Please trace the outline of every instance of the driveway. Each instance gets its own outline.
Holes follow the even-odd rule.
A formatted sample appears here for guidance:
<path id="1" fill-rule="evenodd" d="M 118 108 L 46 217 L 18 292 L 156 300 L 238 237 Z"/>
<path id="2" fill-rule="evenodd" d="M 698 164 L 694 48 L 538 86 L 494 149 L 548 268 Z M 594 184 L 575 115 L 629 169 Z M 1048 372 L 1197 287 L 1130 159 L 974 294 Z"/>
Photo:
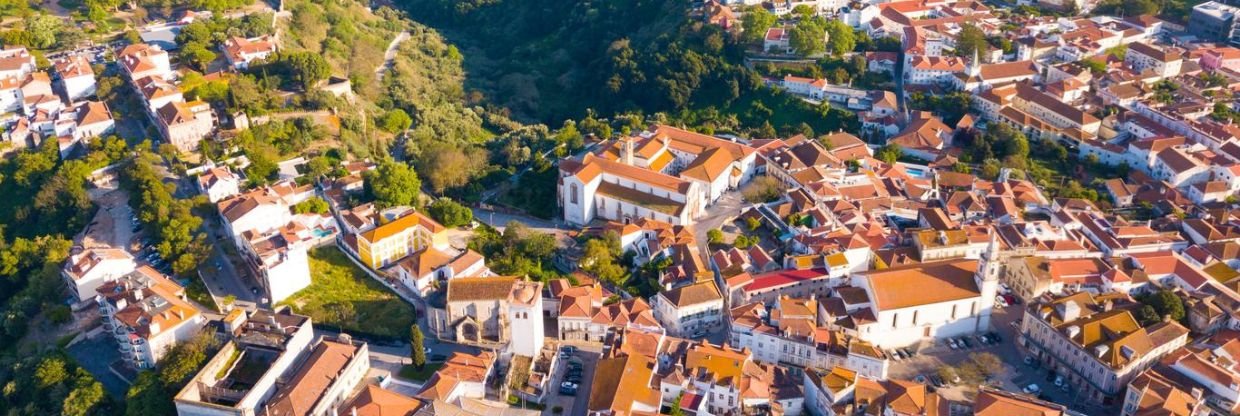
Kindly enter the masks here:
<path id="1" fill-rule="evenodd" d="M 594 370 L 601 356 L 601 345 L 595 344 L 588 345 L 580 344 L 577 351 L 569 360 L 578 361 L 583 364 L 582 381 L 575 396 L 559 395 L 559 387 L 568 369 L 568 365 L 562 362 L 558 364 L 552 378 L 551 388 L 547 398 L 543 412 L 543 416 L 557 416 L 561 415 L 578 416 L 587 414 L 590 391 L 594 375 Z M 562 409 L 562 413 L 556 414 L 553 409 L 558 406 Z"/>
<path id="2" fill-rule="evenodd" d="M 245 307 L 258 304 L 259 296 L 253 293 L 249 288 L 259 286 L 253 277 L 248 277 L 243 266 L 239 267 L 241 259 L 237 258 L 236 252 L 236 248 L 231 237 L 226 234 L 223 226 L 218 223 L 218 218 L 205 218 L 205 226 L 210 230 L 209 237 L 215 240 L 212 245 L 212 252 L 199 270 L 201 278 L 218 304 L 225 297 L 232 295 L 237 299 L 237 306 Z"/>

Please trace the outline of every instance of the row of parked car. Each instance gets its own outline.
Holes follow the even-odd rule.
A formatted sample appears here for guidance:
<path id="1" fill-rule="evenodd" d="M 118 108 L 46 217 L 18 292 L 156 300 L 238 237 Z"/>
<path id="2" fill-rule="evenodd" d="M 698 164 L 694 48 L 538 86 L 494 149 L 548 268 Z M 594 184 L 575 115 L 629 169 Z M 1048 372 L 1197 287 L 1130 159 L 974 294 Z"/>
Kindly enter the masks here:
<path id="1" fill-rule="evenodd" d="M 1002 341 L 1002 337 L 998 334 L 994 332 L 969 336 L 964 336 L 953 338 L 948 338 L 946 342 L 949 347 L 954 350 L 967 350 L 975 348 L 982 348 L 998 344 Z"/>
<path id="2" fill-rule="evenodd" d="M 901 361 L 906 359 L 910 359 L 916 356 L 917 352 L 915 350 L 905 347 L 907 348 L 896 348 L 887 350 L 886 352 L 889 357 L 896 361 Z"/>
<path id="3" fill-rule="evenodd" d="M 584 370 L 581 362 L 573 361 L 568 361 L 576 351 L 576 347 L 570 346 L 563 346 L 559 351 L 559 358 L 567 362 L 567 369 L 564 375 L 559 391 L 561 395 L 574 396 L 577 392 L 583 379 L 583 374 Z"/>

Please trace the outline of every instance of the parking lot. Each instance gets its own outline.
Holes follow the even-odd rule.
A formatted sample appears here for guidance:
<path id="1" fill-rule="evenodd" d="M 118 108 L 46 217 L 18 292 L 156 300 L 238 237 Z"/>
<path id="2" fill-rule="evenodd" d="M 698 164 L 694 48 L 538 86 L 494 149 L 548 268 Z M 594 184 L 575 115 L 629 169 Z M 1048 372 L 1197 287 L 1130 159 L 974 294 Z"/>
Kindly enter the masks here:
<path id="1" fill-rule="evenodd" d="M 955 350 L 946 342 L 924 341 L 919 345 L 907 349 L 914 350 L 915 355 L 911 358 L 895 360 L 890 367 L 889 377 L 916 381 L 920 375 L 930 382 L 941 367 L 948 366 L 955 367 L 969 360 L 971 354 L 984 352 L 994 354 L 1004 364 L 1004 368 L 996 372 L 998 376 L 990 384 L 1011 391 L 1019 391 L 1022 387 L 1019 383 L 1023 368 L 1019 364 L 1024 359 L 1015 342 L 1018 330 L 1011 323 L 1018 322 L 1023 313 L 1021 306 L 1009 306 L 1002 308 L 996 308 L 992 314 L 991 331 L 998 335 L 999 341 L 988 345 L 980 341 L 975 337 L 969 337 L 969 346 L 959 346 Z M 973 386 L 953 385 L 949 385 L 939 389 L 939 393 L 946 398 L 956 400 L 963 399 L 968 391 L 977 388 Z"/>
<path id="2" fill-rule="evenodd" d="M 594 370 L 601 355 L 600 346 L 579 345 L 575 346 L 576 351 L 556 366 L 543 412 L 544 415 L 557 415 L 553 410 L 558 406 L 563 410 L 558 415 L 586 415 L 591 386 L 594 375 Z M 580 381 L 575 394 L 571 395 L 561 394 L 560 386 L 566 379 L 571 366 L 570 362 L 580 364 Z"/>
<path id="3" fill-rule="evenodd" d="M 991 330 L 1002 339 L 997 344 L 983 345 L 970 337 L 970 347 L 953 349 L 945 342 L 936 343 L 928 341 L 910 349 L 916 353 L 912 358 L 894 361 L 890 368 L 889 377 L 915 381 L 920 376 L 925 377 L 928 383 L 933 384 L 933 377 L 941 367 L 950 366 L 955 367 L 969 360 L 970 354 L 983 352 L 995 354 L 1004 365 L 996 377 L 990 381 L 990 385 L 1012 392 L 1020 392 L 1031 384 L 1037 384 L 1043 399 L 1067 405 L 1071 409 L 1087 414 L 1114 414 L 1118 409 L 1104 407 L 1079 394 L 1077 387 L 1069 384 L 1066 388 L 1054 385 L 1055 375 L 1038 366 L 1025 363 L 1026 354 L 1017 343 L 1020 320 L 1023 316 L 1023 307 L 1015 305 L 995 309 L 992 315 Z M 972 396 L 976 387 L 950 383 L 936 391 L 948 400 L 961 400 Z"/>

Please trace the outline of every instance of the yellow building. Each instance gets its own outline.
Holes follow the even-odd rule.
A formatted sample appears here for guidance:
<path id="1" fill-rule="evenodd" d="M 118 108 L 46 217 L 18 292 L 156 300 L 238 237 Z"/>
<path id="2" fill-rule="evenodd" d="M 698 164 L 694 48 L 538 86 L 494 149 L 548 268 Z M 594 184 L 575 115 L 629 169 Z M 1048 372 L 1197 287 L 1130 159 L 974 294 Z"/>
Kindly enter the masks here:
<path id="1" fill-rule="evenodd" d="M 380 225 L 357 235 L 357 252 L 362 261 L 375 270 L 394 263 L 407 256 L 430 246 L 439 247 L 447 246 L 447 237 L 444 227 L 428 217 L 415 212 L 412 212 L 404 216 Z"/>

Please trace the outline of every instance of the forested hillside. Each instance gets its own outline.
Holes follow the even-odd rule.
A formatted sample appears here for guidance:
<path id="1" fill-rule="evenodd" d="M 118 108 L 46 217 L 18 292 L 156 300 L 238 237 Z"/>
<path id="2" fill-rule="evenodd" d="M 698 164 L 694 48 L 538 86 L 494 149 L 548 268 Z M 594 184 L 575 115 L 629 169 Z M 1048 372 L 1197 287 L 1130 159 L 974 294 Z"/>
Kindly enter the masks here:
<path id="1" fill-rule="evenodd" d="M 436 28 L 461 49 L 467 74 L 466 88 L 481 92 L 487 99 L 512 111 L 516 118 L 556 125 L 564 119 L 581 119 L 590 110 L 605 116 L 624 112 L 666 113 L 670 120 L 711 131 L 753 130 L 761 135 L 771 135 L 773 128 L 804 130 L 803 122 L 818 133 L 845 127 L 844 113 L 813 107 L 762 87 L 760 76 L 741 65 L 743 48 L 721 29 L 689 19 L 688 3 L 676 0 L 595 1 L 559 0 L 528 2 L 505 0 L 402 0 L 411 18 Z"/>

